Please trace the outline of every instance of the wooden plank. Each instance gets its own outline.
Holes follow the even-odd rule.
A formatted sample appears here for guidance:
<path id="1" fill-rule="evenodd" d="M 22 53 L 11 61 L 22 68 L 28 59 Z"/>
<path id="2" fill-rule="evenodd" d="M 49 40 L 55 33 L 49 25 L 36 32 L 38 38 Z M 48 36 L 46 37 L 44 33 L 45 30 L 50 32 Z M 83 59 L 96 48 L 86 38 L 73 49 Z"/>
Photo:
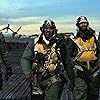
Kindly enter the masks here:
<path id="1" fill-rule="evenodd" d="M 7 82 L 5 80 L 4 82 L 3 89 L 0 93 L 0 100 L 5 100 L 3 99 L 8 100 L 8 99 L 11 100 L 31 100 L 31 93 L 30 86 L 29 82 L 26 81 L 25 76 L 23 73 L 20 63 L 21 57 L 23 53 L 23 50 L 25 49 L 17 49 L 13 48 L 13 50 L 12 48 L 8 55 L 12 66 L 13 72 L 13 74 Z"/>
<path id="2" fill-rule="evenodd" d="M 16 92 L 17 94 L 19 90 L 20 92 L 19 94 L 21 94 L 21 93 L 20 88 L 24 87 L 25 89 L 24 84 L 25 86 L 25 79 L 23 80 L 21 80 L 17 86 L 16 84 L 16 87 L 8 94 L 10 95 L 7 95 L 5 99 L 12 99 L 16 96 Z"/>
<path id="3" fill-rule="evenodd" d="M 19 74 L 18 76 L 17 75 L 15 79 L 13 79 L 13 81 L 9 82 L 9 84 L 7 83 L 6 87 L 4 87 L 0 95 L 0 100 L 1 98 L 5 98 L 12 90 L 15 89 L 15 87 L 20 83 L 20 80 L 21 78 L 19 78 L 21 75 Z M 15 82 L 18 82 L 15 84 Z M 16 80 L 16 81 L 15 81 Z"/>
<path id="4" fill-rule="evenodd" d="M 26 94 L 26 96 L 24 95 L 29 88 L 29 86 L 27 82 L 26 81 L 22 87 L 21 87 L 19 91 L 17 91 L 17 95 L 16 98 L 18 99 L 23 98 L 23 94 L 25 97 L 29 94 Z"/>
<path id="5" fill-rule="evenodd" d="M 23 100 L 31 100 L 31 91 L 30 84 L 27 90 L 23 95 L 21 98 Z"/>

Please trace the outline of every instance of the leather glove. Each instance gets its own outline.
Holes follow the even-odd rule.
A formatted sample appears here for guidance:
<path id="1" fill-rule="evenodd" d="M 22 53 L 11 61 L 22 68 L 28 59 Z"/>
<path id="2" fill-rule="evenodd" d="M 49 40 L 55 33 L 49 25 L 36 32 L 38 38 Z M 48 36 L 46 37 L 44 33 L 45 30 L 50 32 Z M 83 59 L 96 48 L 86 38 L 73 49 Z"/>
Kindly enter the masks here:
<path id="1" fill-rule="evenodd" d="M 33 80 L 33 76 L 31 72 L 30 72 L 26 74 L 26 78 L 28 81 L 32 81 Z"/>

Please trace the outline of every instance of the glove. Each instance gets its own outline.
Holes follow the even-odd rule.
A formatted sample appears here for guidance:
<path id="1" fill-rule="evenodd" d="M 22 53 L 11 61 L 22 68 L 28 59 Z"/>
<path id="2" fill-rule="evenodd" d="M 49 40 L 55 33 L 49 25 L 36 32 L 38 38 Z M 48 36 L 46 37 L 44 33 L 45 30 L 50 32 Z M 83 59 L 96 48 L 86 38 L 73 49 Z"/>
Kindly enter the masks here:
<path id="1" fill-rule="evenodd" d="M 30 72 L 26 74 L 26 78 L 28 81 L 32 81 L 33 80 L 33 76 L 31 72 Z"/>

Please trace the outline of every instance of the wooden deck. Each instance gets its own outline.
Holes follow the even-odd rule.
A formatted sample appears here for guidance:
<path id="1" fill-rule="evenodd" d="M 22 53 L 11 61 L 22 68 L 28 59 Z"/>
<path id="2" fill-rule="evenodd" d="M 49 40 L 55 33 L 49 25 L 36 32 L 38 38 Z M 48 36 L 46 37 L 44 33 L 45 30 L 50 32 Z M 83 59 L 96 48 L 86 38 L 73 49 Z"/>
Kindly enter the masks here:
<path id="1" fill-rule="evenodd" d="M 30 90 L 31 92 L 30 85 L 30 84 L 27 80 L 26 82 L 25 75 L 23 73 L 20 63 L 21 57 L 23 53 L 24 47 L 23 49 L 19 48 L 20 49 L 13 48 L 13 50 L 12 48 L 10 52 L 9 50 L 9 59 L 11 63 L 13 70 L 13 74 L 9 79 L 7 82 L 3 79 L 4 80 L 3 84 L 3 88 L 0 92 L 0 100 L 5 100 L 3 99 L 8 100 L 31 100 L 31 96 L 30 92 L 31 94 Z"/>

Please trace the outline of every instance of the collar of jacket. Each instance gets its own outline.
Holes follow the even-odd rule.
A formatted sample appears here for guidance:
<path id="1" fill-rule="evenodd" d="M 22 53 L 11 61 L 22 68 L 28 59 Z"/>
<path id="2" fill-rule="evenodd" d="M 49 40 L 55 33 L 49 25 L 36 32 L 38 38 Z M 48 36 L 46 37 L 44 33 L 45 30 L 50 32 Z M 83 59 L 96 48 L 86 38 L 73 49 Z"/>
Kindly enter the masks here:
<path id="1" fill-rule="evenodd" d="M 86 32 L 83 32 L 79 30 L 77 33 L 76 37 L 79 38 L 77 37 L 81 37 L 84 41 L 89 39 L 93 36 L 94 36 L 95 31 L 90 28 L 88 28 Z"/>

